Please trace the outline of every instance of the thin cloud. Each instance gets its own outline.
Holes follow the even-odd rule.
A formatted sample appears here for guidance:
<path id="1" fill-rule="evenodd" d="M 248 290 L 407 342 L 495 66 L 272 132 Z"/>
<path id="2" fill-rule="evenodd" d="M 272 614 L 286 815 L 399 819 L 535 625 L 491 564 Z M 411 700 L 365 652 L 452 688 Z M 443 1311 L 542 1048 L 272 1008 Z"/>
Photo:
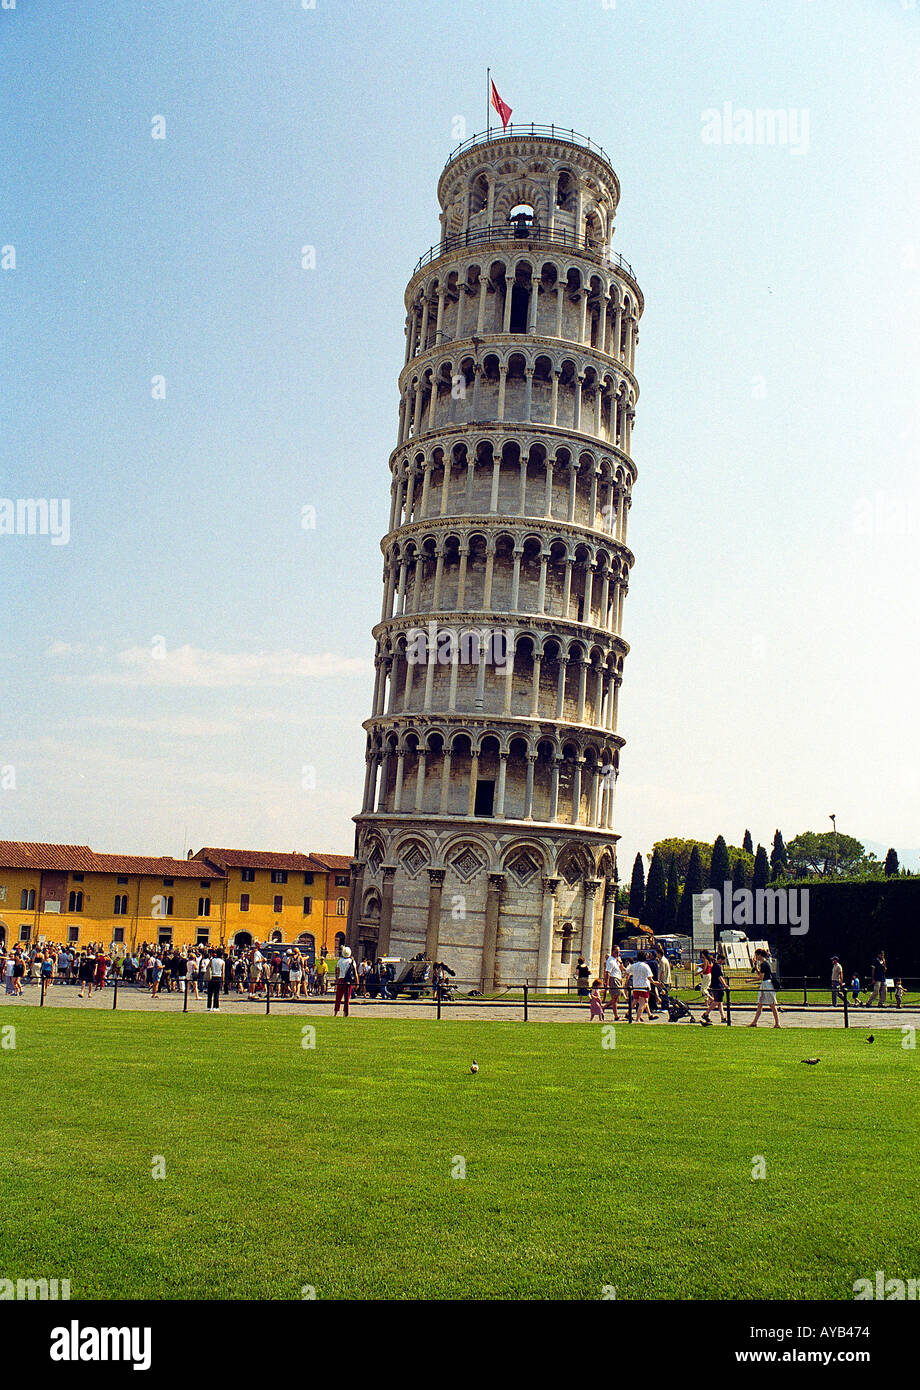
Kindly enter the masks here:
<path id="1" fill-rule="evenodd" d="M 190 688 L 275 687 L 317 680 L 366 675 L 373 670 L 372 662 L 365 658 L 355 658 L 329 652 L 312 654 L 286 650 L 264 653 L 229 653 L 209 651 L 187 645 L 158 652 L 146 646 L 128 648 L 116 654 L 113 666 L 79 676 L 56 677 L 59 681 L 97 686 Z"/>

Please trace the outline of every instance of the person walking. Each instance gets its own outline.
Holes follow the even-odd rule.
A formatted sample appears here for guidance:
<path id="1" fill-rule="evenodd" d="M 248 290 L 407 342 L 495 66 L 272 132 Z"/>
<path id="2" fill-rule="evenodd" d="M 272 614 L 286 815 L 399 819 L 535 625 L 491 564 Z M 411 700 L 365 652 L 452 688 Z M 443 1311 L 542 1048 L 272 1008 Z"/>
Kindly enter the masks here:
<path id="1" fill-rule="evenodd" d="M 724 970 L 723 958 L 720 954 L 715 960 L 710 960 L 710 980 L 707 1005 L 702 1016 L 703 1021 L 709 1021 L 709 1015 L 713 1008 L 718 1008 L 720 1022 L 725 1023 L 726 1021 L 723 1005 L 727 985 L 727 981 Z"/>
<path id="2" fill-rule="evenodd" d="M 604 997 L 605 1002 L 609 991 L 614 1019 L 618 1021 L 618 1002 L 620 998 L 623 981 L 623 966 L 619 946 L 613 945 L 607 958 L 605 964 Z"/>
<path id="3" fill-rule="evenodd" d="M 863 1007 L 872 1007 L 877 997 L 881 1008 L 885 1006 L 887 993 L 886 981 L 887 977 L 887 964 L 884 951 L 880 951 L 873 963 L 872 970 L 873 991 Z"/>
<path id="4" fill-rule="evenodd" d="M 338 1015 L 340 1006 L 344 1005 L 344 1016 L 349 1017 L 349 1003 L 352 989 L 357 979 L 356 971 L 351 951 L 348 946 L 343 946 L 341 955 L 337 960 L 335 973 L 336 985 L 334 1014 Z"/>
<path id="5" fill-rule="evenodd" d="M 838 957 L 834 956 L 831 959 L 832 966 L 831 975 L 831 1001 L 832 1007 L 837 1007 L 838 994 L 842 1000 L 845 993 L 844 974 L 843 969 Z"/>
<path id="6" fill-rule="evenodd" d="M 759 978 L 758 1001 L 753 1020 L 748 1026 L 756 1027 L 762 1011 L 765 1005 L 770 1007 L 774 1020 L 774 1028 L 780 1028 L 776 999 L 775 983 L 767 951 L 762 948 L 757 948 L 754 953 L 755 963 L 755 969 Z"/>
<path id="7" fill-rule="evenodd" d="M 587 999 L 589 995 L 589 986 L 590 970 L 583 956 L 578 956 L 576 969 L 577 991 L 577 997 Z"/>
<path id="8" fill-rule="evenodd" d="M 220 1012 L 220 994 L 224 979 L 225 964 L 222 952 L 220 948 L 213 949 L 206 969 L 207 973 L 208 995 L 207 1012 Z"/>
<path id="9" fill-rule="evenodd" d="M 636 960 L 629 965 L 626 972 L 632 989 L 632 996 L 636 1022 L 651 1021 L 651 1015 L 649 1009 L 649 998 L 653 975 L 652 971 L 645 959 L 643 952 L 639 952 Z"/>

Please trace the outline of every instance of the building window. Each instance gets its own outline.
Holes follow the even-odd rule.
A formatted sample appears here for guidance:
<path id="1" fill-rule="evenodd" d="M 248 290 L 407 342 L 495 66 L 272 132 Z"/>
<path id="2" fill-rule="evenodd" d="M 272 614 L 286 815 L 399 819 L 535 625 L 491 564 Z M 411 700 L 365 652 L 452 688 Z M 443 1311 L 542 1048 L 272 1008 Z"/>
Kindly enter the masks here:
<path id="1" fill-rule="evenodd" d="M 129 881 L 128 876 L 117 876 L 117 885 L 127 885 Z"/>
<path id="2" fill-rule="evenodd" d="M 23 924 L 20 926 L 19 937 L 20 942 L 27 943 L 30 941 L 31 933 L 31 928 L 30 924 Z"/>
<path id="3" fill-rule="evenodd" d="M 241 871 L 241 882 L 250 882 L 250 883 L 255 881 L 255 870 L 251 868 L 243 868 Z"/>
<path id="4" fill-rule="evenodd" d="M 338 916 L 346 916 L 346 900 L 343 896 L 337 899 L 337 906 L 336 910 Z"/>
<path id="5" fill-rule="evenodd" d="M 312 897 L 306 896 L 303 900 L 303 915 L 312 915 Z"/>
<path id="6" fill-rule="evenodd" d="M 561 963 L 570 963 L 572 956 L 572 943 L 574 935 L 574 926 L 570 923 L 566 923 L 563 928 L 562 935 Z"/>
<path id="7" fill-rule="evenodd" d="M 174 899 L 173 895 L 167 895 L 161 898 L 162 910 L 162 915 L 167 916 L 173 915 L 174 905 Z"/>
<path id="8" fill-rule="evenodd" d="M 208 888 L 212 885 L 210 880 L 200 880 L 200 887 L 204 888 Z"/>
<path id="9" fill-rule="evenodd" d="M 82 912 L 83 908 L 83 891 L 70 891 L 68 901 L 68 912 Z"/>
<path id="10" fill-rule="evenodd" d="M 274 884 L 286 884 L 288 879 L 287 871 L 279 870 L 271 870 L 271 882 Z"/>
<path id="11" fill-rule="evenodd" d="M 275 895 L 273 899 L 273 912 L 280 913 L 283 909 L 283 897 L 280 895 Z"/>
<path id="12" fill-rule="evenodd" d="M 35 904 L 35 889 L 30 890 L 24 889 L 21 892 L 21 910 L 34 910 Z"/>
<path id="13" fill-rule="evenodd" d="M 125 938 L 124 935 L 124 927 L 115 927 L 113 933 L 113 940 L 117 943 L 123 943 Z"/>
<path id="14" fill-rule="evenodd" d="M 340 932 L 335 935 L 335 952 L 336 956 L 340 956 L 345 943 L 345 933 Z"/>
<path id="15" fill-rule="evenodd" d="M 68 941 L 71 943 L 77 943 L 79 939 L 79 930 L 78 926 L 68 926 Z"/>
<path id="16" fill-rule="evenodd" d="M 84 882 L 84 875 L 81 871 L 77 873 L 71 873 L 71 880 L 74 882 Z"/>
<path id="17" fill-rule="evenodd" d="M 198 903 L 198 917 L 210 917 L 210 897 L 204 896 L 199 898 Z"/>
<path id="18" fill-rule="evenodd" d="M 311 872 L 304 872 L 304 886 L 312 886 L 314 882 L 314 874 Z"/>
<path id="19" fill-rule="evenodd" d="M 349 883 L 349 875 L 335 875 L 335 887 L 347 887 Z"/>
<path id="20" fill-rule="evenodd" d="M 493 813 L 495 780 L 479 779 L 476 785 L 474 813 L 476 817 L 491 817 Z"/>
<path id="21" fill-rule="evenodd" d="M 128 895 L 123 894 L 121 895 L 116 895 L 114 902 L 114 915 L 126 915 L 128 911 Z"/>
<path id="22" fill-rule="evenodd" d="M 209 929 L 205 927 L 197 928 L 196 937 L 196 944 L 200 946 L 209 944 Z"/>
<path id="23" fill-rule="evenodd" d="M 158 929 L 158 947 L 168 947 L 172 945 L 172 927 L 164 927 Z"/>
<path id="24" fill-rule="evenodd" d="M 239 908 L 240 912 L 248 912 L 250 909 L 250 894 L 246 893 L 240 894 Z"/>
<path id="25" fill-rule="evenodd" d="M 170 877 L 171 878 L 165 878 L 162 880 L 163 886 L 174 886 L 174 879 Z"/>

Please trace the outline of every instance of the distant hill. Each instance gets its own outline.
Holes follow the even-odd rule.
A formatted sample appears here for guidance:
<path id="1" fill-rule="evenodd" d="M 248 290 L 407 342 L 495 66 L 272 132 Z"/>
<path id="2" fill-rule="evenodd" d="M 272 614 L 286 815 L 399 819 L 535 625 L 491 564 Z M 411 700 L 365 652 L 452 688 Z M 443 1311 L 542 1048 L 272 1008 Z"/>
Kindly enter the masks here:
<path id="1" fill-rule="evenodd" d="M 902 849 L 896 845 L 894 847 L 898 855 L 900 866 L 913 872 L 920 870 L 920 849 Z M 883 863 L 888 850 L 889 845 L 868 840 L 861 840 L 867 853 L 874 852 L 878 859 Z"/>

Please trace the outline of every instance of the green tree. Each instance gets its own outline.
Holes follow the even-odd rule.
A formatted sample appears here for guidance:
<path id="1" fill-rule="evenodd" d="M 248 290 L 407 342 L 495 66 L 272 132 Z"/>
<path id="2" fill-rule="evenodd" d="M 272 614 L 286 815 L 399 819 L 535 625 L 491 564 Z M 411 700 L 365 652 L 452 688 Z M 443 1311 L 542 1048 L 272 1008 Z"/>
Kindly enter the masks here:
<path id="1" fill-rule="evenodd" d="M 666 920 L 665 931 L 673 934 L 677 929 L 677 922 L 680 892 L 676 856 L 672 855 L 670 860 L 667 878 L 666 909 Z"/>
<path id="2" fill-rule="evenodd" d="M 645 881 L 644 868 L 641 854 L 637 853 L 633 867 L 629 892 L 628 909 L 628 915 L 642 921 L 645 902 Z"/>
<path id="3" fill-rule="evenodd" d="M 742 847 L 745 852 L 753 856 L 754 854 L 754 847 L 750 831 L 746 829 L 743 836 Z"/>
<path id="4" fill-rule="evenodd" d="M 770 859 L 773 880 L 783 877 L 788 870 L 788 853 L 780 830 L 776 828 Z"/>
<path id="5" fill-rule="evenodd" d="M 739 856 L 735 861 L 732 868 L 732 889 L 733 893 L 738 890 L 746 888 L 746 881 L 745 868 L 743 859 Z"/>
<path id="6" fill-rule="evenodd" d="M 759 844 L 756 852 L 752 882 L 752 890 L 766 889 L 769 879 L 769 863 L 765 847 Z"/>
<path id="7" fill-rule="evenodd" d="M 643 920 L 656 934 L 664 930 L 666 903 L 666 883 L 662 856 L 656 850 L 652 856 L 645 892 L 645 915 Z"/>
<path id="8" fill-rule="evenodd" d="M 884 865 L 884 870 L 886 877 L 896 876 L 899 872 L 899 861 L 897 853 L 894 848 L 889 848 L 886 857 Z"/>
<path id="9" fill-rule="evenodd" d="M 692 936 L 693 917 L 692 898 L 703 891 L 703 875 L 700 851 L 695 845 L 690 857 L 678 913 L 678 933 L 688 936 Z"/>
<path id="10" fill-rule="evenodd" d="M 865 868 L 875 856 L 866 856 L 863 845 L 853 837 L 829 830 L 818 832 L 803 832 L 790 840 L 787 847 L 789 867 L 792 873 L 799 875 L 824 877 L 857 872 Z"/>
<path id="11" fill-rule="evenodd" d="M 713 844 L 709 876 L 709 886 L 721 892 L 725 882 L 731 878 L 731 865 L 725 840 L 720 834 Z"/>

